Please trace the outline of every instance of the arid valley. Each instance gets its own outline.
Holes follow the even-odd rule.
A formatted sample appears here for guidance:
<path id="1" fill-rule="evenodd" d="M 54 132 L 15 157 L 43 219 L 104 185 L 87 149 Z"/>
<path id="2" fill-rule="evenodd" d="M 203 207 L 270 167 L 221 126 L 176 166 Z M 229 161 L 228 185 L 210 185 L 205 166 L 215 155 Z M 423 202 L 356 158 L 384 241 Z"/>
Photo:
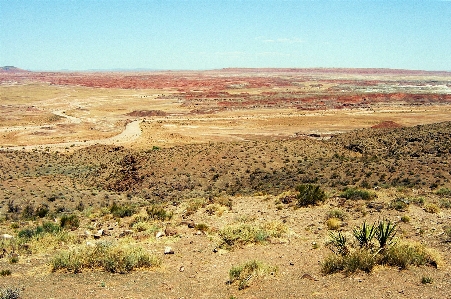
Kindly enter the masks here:
<path id="1" fill-rule="evenodd" d="M 236 68 L 202 71 L 54 72 L 31 72 L 12 67 L 3 67 L 0 71 L 0 287 L 20 294 L 21 298 L 394 298 L 451 298 L 451 84 L 451 73 L 384 69 L 338 69 Z"/>

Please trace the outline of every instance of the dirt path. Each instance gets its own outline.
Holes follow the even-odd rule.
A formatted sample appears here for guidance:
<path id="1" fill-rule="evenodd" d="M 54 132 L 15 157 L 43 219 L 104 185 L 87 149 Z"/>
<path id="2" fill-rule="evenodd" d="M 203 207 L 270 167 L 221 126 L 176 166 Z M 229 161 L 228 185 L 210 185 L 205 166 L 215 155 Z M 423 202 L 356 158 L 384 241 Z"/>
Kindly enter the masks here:
<path id="1" fill-rule="evenodd" d="M 60 149 L 77 146 L 89 146 L 97 144 L 113 145 L 114 144 L 123 144 L 131 142 L 139 138 L 141 134 L 141 130 L 140 126 L 141 120 L 136 120 L 127 124 L 124 131 L 117 135 L 109 138 L 103 139 L 99 139 L 84 141 L 75 141 L 52 144 L 31 145 L 27 146 L 22 146 L 0 147 L 0 150 L 25 150 L 44 149 L 48 148 L 53 149 Z M 69 117 L 70 121 L 81 122 L 81 120 L 74 117 Z M 61 116 L 67 117 L 63 113 Z"/>

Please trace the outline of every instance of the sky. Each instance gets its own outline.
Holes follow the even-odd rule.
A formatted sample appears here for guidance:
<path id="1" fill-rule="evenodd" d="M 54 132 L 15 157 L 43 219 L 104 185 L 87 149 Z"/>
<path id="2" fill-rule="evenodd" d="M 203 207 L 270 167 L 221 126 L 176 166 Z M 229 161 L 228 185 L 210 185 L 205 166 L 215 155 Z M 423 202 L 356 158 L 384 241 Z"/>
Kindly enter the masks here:
<path id="1" fill-rule="evenodd" d="M 451 71 L 451 1 L 408 0 L 402 1 L 378 0 L 340 1 L 302 0 L 54 0 L 0 0 L 0 66 L 10 65 L 29 70 L 97 70 L 120 69 L 195 70 L 215 69 L 233 67 L 277 67 L 298 68 L 319 67 L 380 68 Z"/>

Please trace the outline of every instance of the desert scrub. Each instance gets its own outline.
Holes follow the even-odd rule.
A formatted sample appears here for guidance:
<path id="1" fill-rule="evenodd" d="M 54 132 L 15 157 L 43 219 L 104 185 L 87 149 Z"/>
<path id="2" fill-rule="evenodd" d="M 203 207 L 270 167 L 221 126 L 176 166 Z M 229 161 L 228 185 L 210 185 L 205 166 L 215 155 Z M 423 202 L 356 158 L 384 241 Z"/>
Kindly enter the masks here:
<path id="1" fill-rule="evenodd" d="M 426 248 L 422 244 L 418 243 L 408 243 L 407 242 L 400 244 L 396 245 L 389 248 L 382 254 L 379 263 L 382 264 L 398 267 L 400 269 L 406 269 L 412 265 L 414 266 L 429 265 L 437 267 L 441 264 L 441 260 L 440 255 L 436 252 L 430 249 Z"/>
<path id="2" fill-rule="evenodd" d="M 9 269 L 3 269 L 1 270 L 0 271 L 0 276 L 8 276 L 12 274 L 12 271 Z"/>
<path id="3" fill-rule="evenodd" d="M 326 215 L 326 219 L 336 218 L 342 221 L 346 220 L 347 219 L 347 215 L 346 213 L 339 209 L 331 209 Z"/>
<path id="4" fill-rule="evenodd" d="M 188 216 L 193 214 L 199 210 L 201 208 L 205 207 L 207 203 L 205 199 L 201 198 L 197 198 L 189 201 L 185 211 L 185 215 Z"/>
<path id="5" fill-rule="evenodd" d="M 71 215 L 63 215 L 60 220 L 60 226 L 67 229 L 74 230 L 78 228 L 80 223 L 80 220 L 78 216 L 74 214 L 69 214 Z"/>
<path id="6" fill-rule="evenodd" d="M 297 201 L 297 205 L 298 207 L 302 207 L 319 204 L 325 201 L 326 197 L 327 197 L 325 192 L 317 185 L 308 184 L 304 184 L 296 187 L 296 191 L 299 193 L 296 196 Z"/>
<path id="7" fill-rule="evenodd" d="M 425 211 L 429 213 L 436 214 L 434 213 L 439 213 L 440 211 L 440 210 L 439 206 L 433 203 L 429 203 L 424 206 L 424 211 Z"/>
<path id="8" fill-rule="evenodd" d="M 451 189 L 447 188 L 442 188 L 438 190 L 434 193 L 437 194 L 438 196 L 445 197 L 451 197 Z"/>
<path id="9" fill-rule="evenodd" d="M 135 214 L 136 212 L 136 208 L 130 205 L 118 205 L 117 203 L 113 202 L 112 206 L 109 209 L 109 211 L 114 217 L 119 218 L 129 217 Z"/>
<path id="10" fill-rule="evenodd" d="M 331 274 L 344 271 L 346 275 L 356 272 L 358 269 L 367 273 L 371 272 L 374 267 L 377 263 L 376 257 L 369 250 L 365 249 L 359 249 L 343 256 L 341 255 L 329 255 L 321 265 L 321 272 L 324 274 Z"/>
<path id="11" fill-rule="evenodd" d="M 422 244 L 416 243 L 395 243 L 394 239 L 396 232 L 396 225 L 388 221 L 382 221 L 377 224 L 369 225 L 364 222 L 361 226 L 354 229 L 353 235 L 359 247 L 355 249 L 345 236 L 340 233 L 330 235 L 329 247 L 334 254 L 327 256 L 325 260 L 321 263 L 321 272 L 324 274 L 330 274 L 340 272 L 347 274 L 351 274 L 358 270 L 370 273 L 375 265 L 384 265 L 396 267 L 400 269 L 405 269 L 412 265 L 414 266 L 429 265 L 436 267 L 441 263 L 440 255 L 433 250 L 425 248 Z M 379 242 L 378 246 L 372 241 L 374 238 Z"/>
<path id="12" fill-rule="evenodd" d="M 354 188 L 346 188 L 340 195 L 340 197 L 350 200 L 370 200 L 376 197 L 376 194 L 367 190 L 358 189 Z"/>
<path id="13" fill-rule="evenodd" d="M 237 283 L 238 285 L 238 289 L 241 290 L 249 287 L 251 282 L 255 279 L 264 277 L 269 274 L 274 275 L 277 269 L 257 260 L 253 260 L 244 263 L 240 265 L 232 267 L 229 272 L 229 279 L 228 284 L 232 284 Z"/>
<path id="14" fill-rule="evenodd" d="M 220 242 L 219 246 L 222 248 L 231 249 L 235 247 L 243 246 L 249 244 L 263 244 L 268 242 L 270 238 L 280 238 L 288 229 L 282 224 L 275 222 L 270 222 L 259 226 L 251 224 L 240 224 L 228 226 L 219 231 Z"/>
<path id="15" fill-rule="evenodd" d="M 390 203 L 389 207 L 392 209 L 403 212 L 407 211 L 409 206 L 409 202 L 407 199 L 401 198 L 397 198 L 393 200 Z"/>
<path id="16" fill-rule="evenodd" d="M 146 208 L 147 216 L 148 214 L 149 219 L 163 221 L 170 220 L 173 216 L 173 214 L 165 210 L 166 209 L 162 206 L 157 205 L 153 205 Z"/>
<path id="17" fill-rule="evenodd" d="M 65 270 L 69 272 L 78 273 L 85 269 L 100 269 L 107 272 L 116 273 L 127 273 L 137 268 L 147 268 L 160 266 L 161 262 L 157 257 L 151 255 L 140 247 L 131 247 L 123 246 L 106 242 L 100 242 L 93 246 L 84 246 L 67 251 L 63 251 L 57 254 L 51 261 L 52 271 Z"/>

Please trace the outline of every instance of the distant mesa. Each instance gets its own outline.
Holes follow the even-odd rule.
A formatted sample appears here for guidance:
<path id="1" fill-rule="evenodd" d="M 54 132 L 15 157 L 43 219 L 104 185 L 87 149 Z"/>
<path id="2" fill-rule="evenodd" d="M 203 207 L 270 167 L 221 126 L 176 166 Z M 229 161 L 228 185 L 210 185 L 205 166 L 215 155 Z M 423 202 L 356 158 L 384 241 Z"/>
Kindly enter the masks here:
<path id="1" fill-rule="evenodd" d="M 393 121 L 383 121 L 378 124 L 371 127 L 371 128 L 376 129 L 383 129 L 398 128 L 403 126 Z"/>
<path id="2" fill-rule="evenodd" d="M 29 71 L 18 68 L 14 66 L 2 66 L 4 67 L 0 67 L 0 72 L 14 73 L 27 72 Z"/>

